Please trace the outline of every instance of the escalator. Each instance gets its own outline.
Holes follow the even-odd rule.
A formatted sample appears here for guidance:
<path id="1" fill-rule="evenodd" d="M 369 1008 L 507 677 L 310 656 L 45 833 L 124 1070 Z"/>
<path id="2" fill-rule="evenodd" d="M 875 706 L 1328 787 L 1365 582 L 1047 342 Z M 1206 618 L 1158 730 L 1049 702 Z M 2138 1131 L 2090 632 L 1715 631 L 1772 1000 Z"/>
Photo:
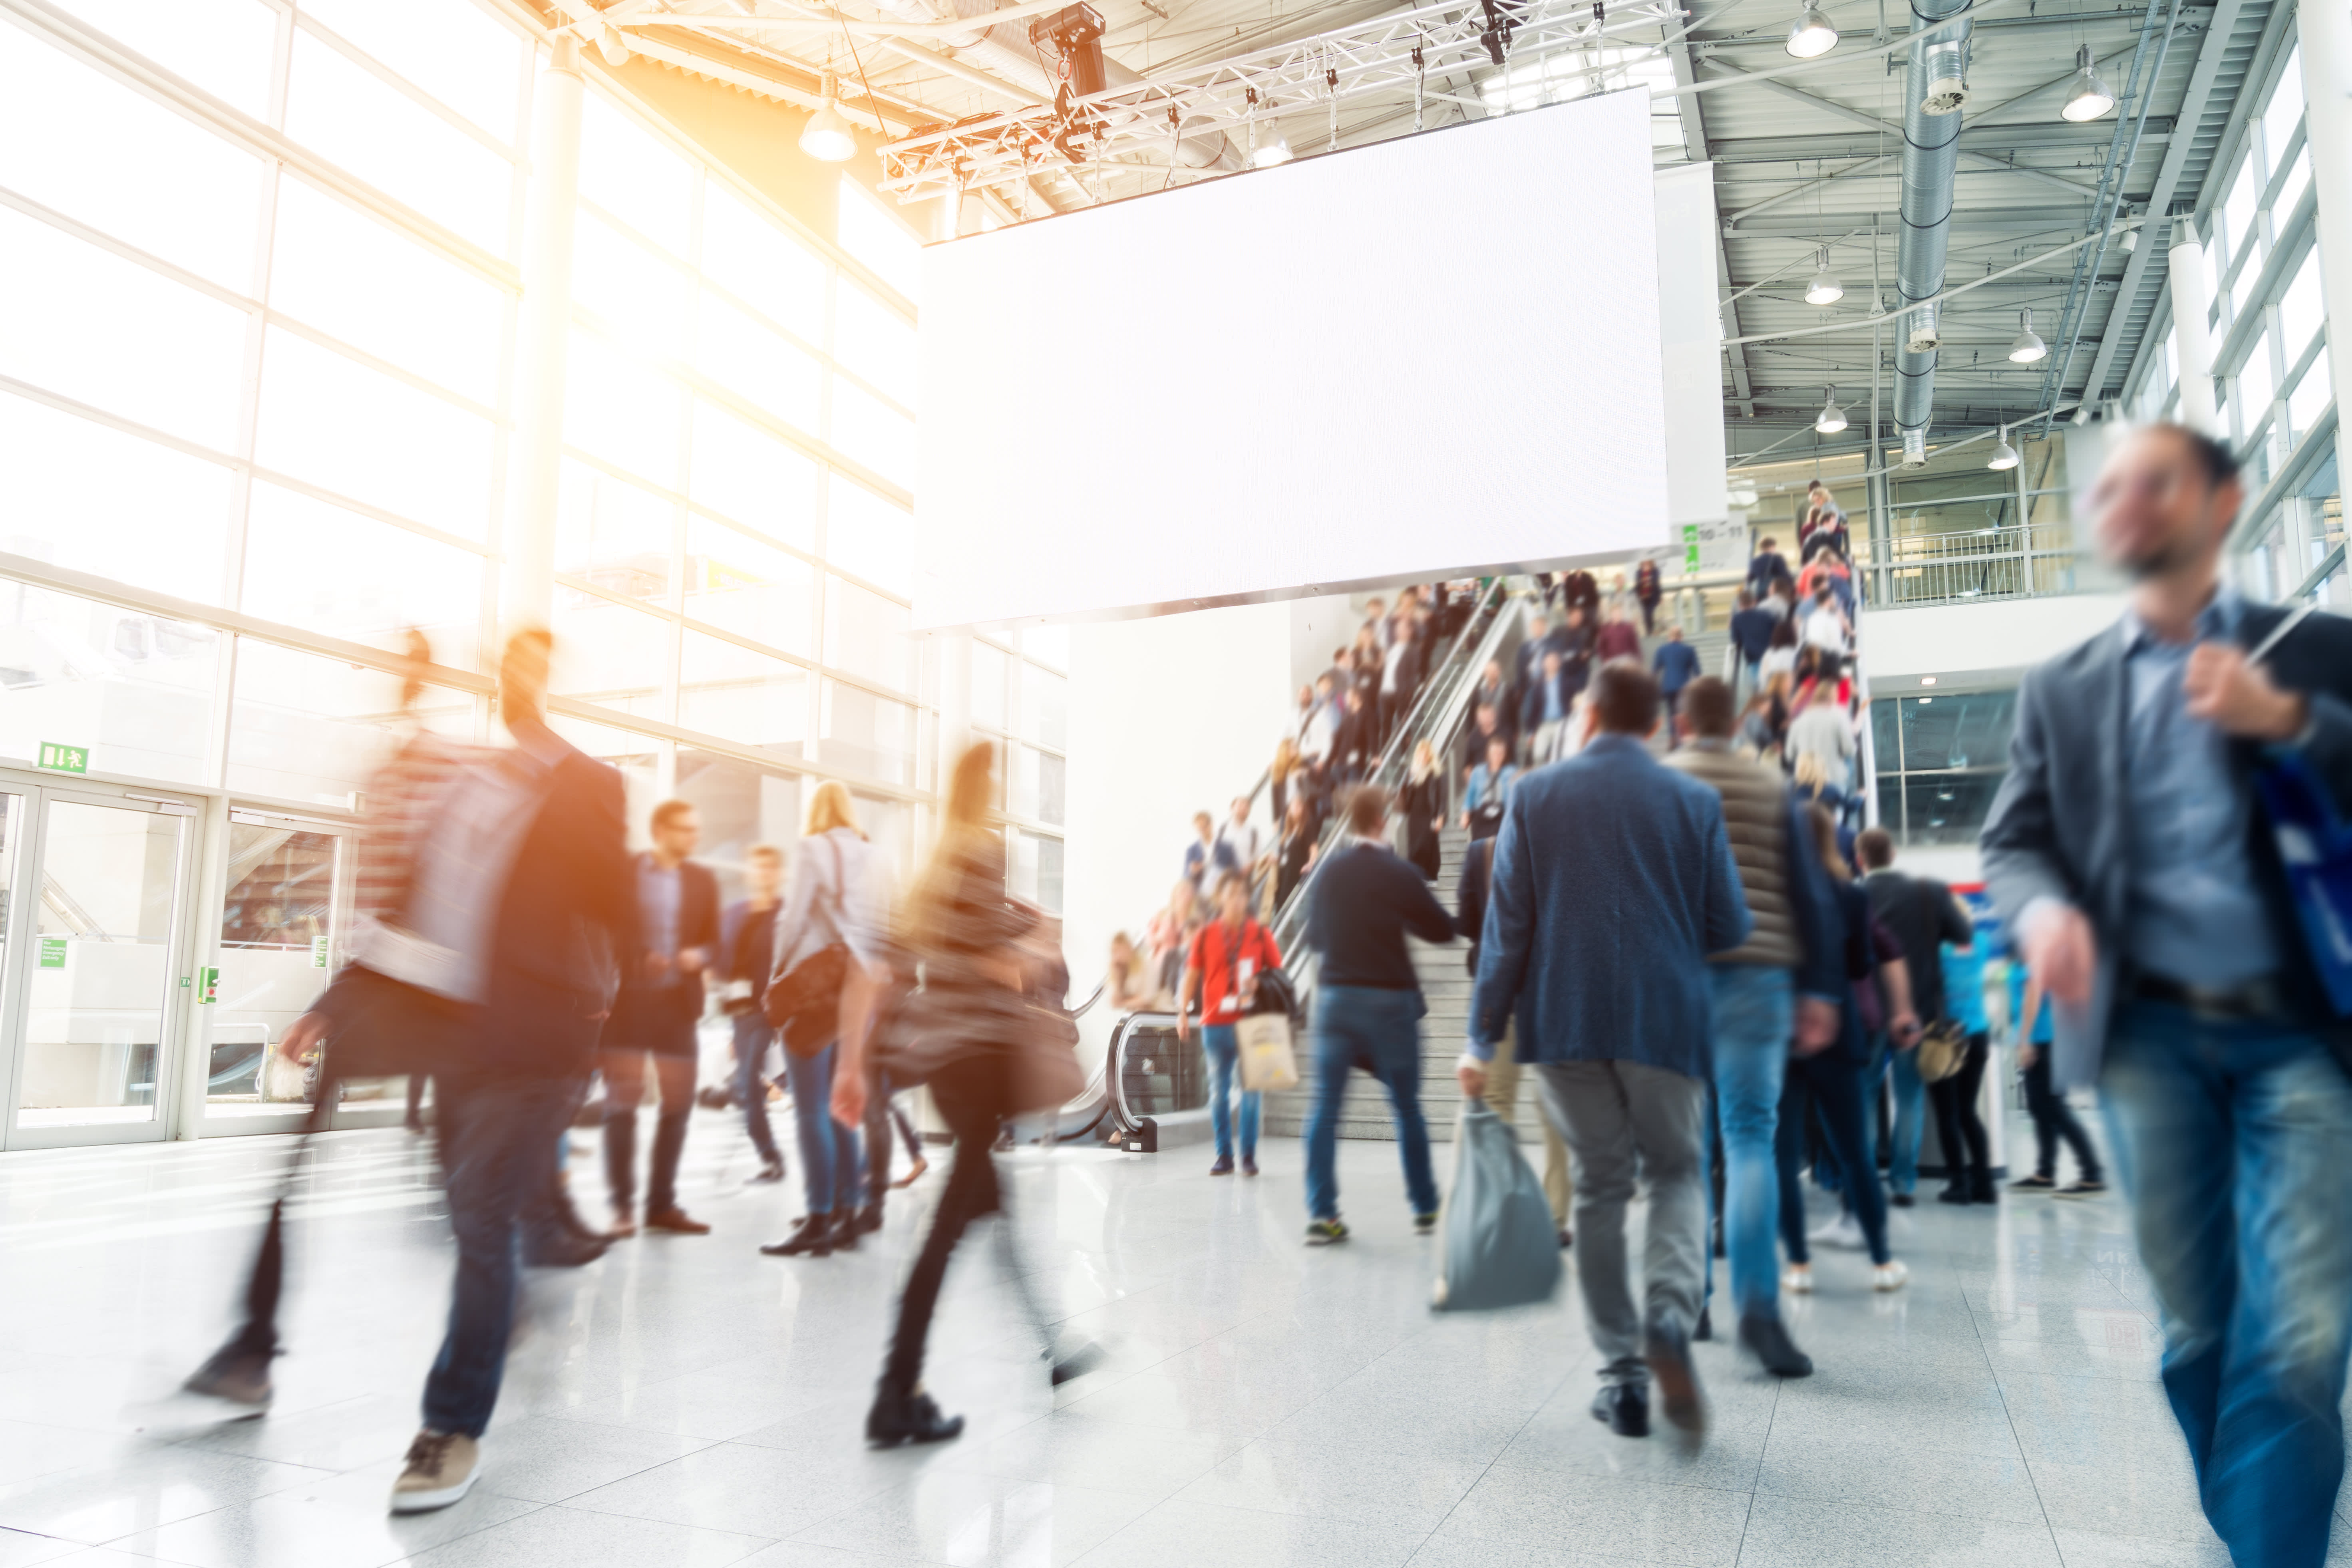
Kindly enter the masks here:
<path id="1" fill-rule="evenodd" d="M 1150 1118 L 1162 1144 L 1205 1140 L 1209 1117 L 1206 1069 L 1197 1040 L 1179 1042 L 1173 1013 L 1113 1013 L 1098 991 L 1078 1012 L 1082 1051 L 1095 1065 L 1087 1090 L 1055 1116 L 1027 1119 L 1014 1130 L 1018 1142 L 1122 1142 Z M 1493 578 L 1444 654 L 1366 780 L 1393 790 L 1403 784 L 1417 742 L 1426 739 L 1445 757 L 1467 719 L 1479 674 L 1491 658 L 1510 669 L 1524 632 L 1528 603 L 1525 580 Z M 1304 1003 L 1313 985 L 1312 956 L 1297 952 L 1307 913 L 1304 884 L 1275 911 L 1269 923 Z M 1302 1093 L 1268 1095 L 1267 1112 L 1293 1131 L 1299 1117 L 1288 1108 Z M 1323 832 L 1318 854 L 1328 853 L 1345 832 L 1337 812 Z M 1254 814 L 1271 793 L 1271 777 L 1262 774 L 1249 795 Z"/>

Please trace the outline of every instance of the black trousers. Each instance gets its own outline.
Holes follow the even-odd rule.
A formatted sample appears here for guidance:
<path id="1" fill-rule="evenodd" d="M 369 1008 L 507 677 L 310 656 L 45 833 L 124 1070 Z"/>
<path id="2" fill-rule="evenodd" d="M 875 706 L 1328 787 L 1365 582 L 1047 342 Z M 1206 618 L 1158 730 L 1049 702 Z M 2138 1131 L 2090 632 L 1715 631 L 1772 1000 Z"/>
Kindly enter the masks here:
<path id="1" fill-rule="evenodd" d="M 929 1079 L 933 1101 L 953 1134 L 952 1161 L 930 1229 L 908 1277 L 883 1373 L 884 1389 L 903 1394 L 919 1384 L 929 1330 L 950 1255 L 970 1223 L 1003 1209 L 1003 1194 L 991 1151 L 1007 1110 L 1007 1061 L 1003 1050 L 986 1047 L 940 1070 Z M 1015 1262 L 1007 1269 L 1032 1321 L 1044 1335 L 1044 1314 L 1029 1293 L 1025 1277 Z M 1011 1259 L 1009 1235 L 1000 1226 L 1000 1246 Z"/>
<path id="2" fill-rule="evenodd" d="M 2054 1181 L 2057 1168 L 2057 1150 L 2061 1138 L 2073 1152 L 2080 1180 L 2102 1181 L 2101 1163 L 2092 1141 L 2066 1101 L 2052 1086 L 2051 1048 L 2046 1043 L 2037 1047 L 2034 1062 L 2023 1070 L 2027 1107 L 2034 1126 L 2037 1147 L 2036 1174 Z"/>
<path id="3" fill-rule="evenodd" d="M 1830 1158 L 1837 1167 L 1844 1199 L 1853 1206 L 1874 1264 L 1891 1258 L 1887 1239 L 1885 1193 L 1871 1163 L 1864 1120 L 1864 1065 L 1849 1059 L 1838 1047 L 1810 1056 L 1789 1056 L 1775 1137 L 1782 1239 L 1790 1262 L 1810 1262 L 1805 1227 L 1807 1219 L 1799 1169 L 1805 1152 L 1809 1108 L 1817 1108 Z"/>
<path id="4" fill-rule="evenodd" d="M 1976 1191 L 1989 1188 L 1990 1181 L 1988 1135 L 1976 1109 L 1990 1053 L 1986 1034 L 1970 1035 L 1960 1069 L 1946 1079 L 1927 1087 L 1937 1120 L 1946 1173 L 1950 1182 Z"/>

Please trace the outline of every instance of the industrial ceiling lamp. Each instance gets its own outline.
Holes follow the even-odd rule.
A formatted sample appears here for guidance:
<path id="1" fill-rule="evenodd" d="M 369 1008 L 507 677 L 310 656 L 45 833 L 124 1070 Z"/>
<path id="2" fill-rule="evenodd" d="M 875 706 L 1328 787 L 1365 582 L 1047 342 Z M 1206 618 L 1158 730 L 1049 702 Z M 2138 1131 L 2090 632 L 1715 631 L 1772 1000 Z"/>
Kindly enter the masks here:
<path id="1" fill-rule="evenodd" d="M 2047 354 L 2047 345 L 2032 329 L 2032 311 L 2028 308 L 2022 311 L 2021 331 L 2009 348 L 2008 359 L 2014 363 L 2028 364 L 2042 361 Z"/>
<path id="2" fill-rule="evenodd" d="M 2000 427 L 1996 446 L 1987 464 L 1988 468 L 1996 471 L 2003 471 L 2016 468 L 2021 460 L 2019 454 L 2006 440 L 2006 425 Z"/>
<path id="3" fill-rule="evenodd" d="M 802 153 L 821 163 L 841 163 L 856 155 L 856 146 L 852 126 L 837 107 L 837 79 L 828 70 L 821 79 L 821 103 L 797 141 Z"/>
<path id="4" fill-rule="evenodd" d="M 1828 247 L 1819 249 L 1817 271 L 1806 288 L 1804 298 L 1808 303 L 1821 307 L 1830 306 L 1841 300 L 1844 292 L 1842 283 L 1830 268 Z"/>
<path id="5" fill-rule="evenodd" d="M 596 46 L 600 54 L 608 65 L 616 68 L 625 65 L 633 56 L 623 35 L 617 29 L 602 26 L 595 36 Z"/>
<path id="6" fill-rule="evenodd" d="M 2091 47 L 2084 43 L 2077 50 L 2077 73 L 2066 101 L 2062 110 L 2062 118 L 2071 122 L 2084 122 L 2098 119 L 2114 110 L 2116 102 L 2114 94 L 2093 68 Z"/>
<path id="7" fill-rule="evenodd" d="M 1832 435 L 1847 429 L 1848 422 L 1841 408 L 1834 403 L 1834 387 L 1825 387 L 1825 402 L 1813 425 L 1814 431 L 1821 434 Z"/>
<path id="8" fill-rule="evenodd" d="M 1254 168 L 1269 168 L 1291 161 L 1292 151 L 1286 139 L 1279 131 L 1278 122 L 1268 121 L 1266 137 L 1259 141 L 1251 153 L 1251 163 Z"/>
<path id="9" fill-rule="evenodd" d="M 1818 5 L 1809 3 L 1803 8 L 1787 34 L 1784 45 L 1787 54 L 1801 59 L 1815 58 L 1831 51 L 1839 41 L 1839 34 Z"/>

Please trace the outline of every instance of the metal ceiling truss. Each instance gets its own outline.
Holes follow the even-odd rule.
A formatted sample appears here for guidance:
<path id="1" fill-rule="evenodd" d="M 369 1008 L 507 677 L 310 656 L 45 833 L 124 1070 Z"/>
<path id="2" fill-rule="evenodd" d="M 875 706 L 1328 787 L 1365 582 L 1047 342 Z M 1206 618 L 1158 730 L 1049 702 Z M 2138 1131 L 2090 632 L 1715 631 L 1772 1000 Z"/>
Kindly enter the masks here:
<path id="1" fill-rule="evenodd" d="M 1413 101 L 1417 123 L 1430 102 L 1454 102 L 1484 110 L 1483 100 L 1435 89 L 1430 81 L 1477 67 L 1520 66 L 1565 55 L 1591 56 L 1590 70 L 1561 79 L 1564 92 L 1601 90 L 1636 60 L 1662 55 L 1662 32 L 1678 28 L 1685 14 L 1669 0 L 1442 0 L 1402 14 L 1057 102 L 976 116 L 902 137 L 881 150 L 886 175 L 878 187 L 906 201 L 1012 182 L 1046 171 L 1064 171 L 1078 180 L 1100 166 L 1169 165 L 1174 142 L 1217 130 L 1246 141 L 1255 126 L 1288 116 L 1291 133 L 1300 132 L 1306 110 L 1335 126 L 1339 105 L 1365 99 Z"/>

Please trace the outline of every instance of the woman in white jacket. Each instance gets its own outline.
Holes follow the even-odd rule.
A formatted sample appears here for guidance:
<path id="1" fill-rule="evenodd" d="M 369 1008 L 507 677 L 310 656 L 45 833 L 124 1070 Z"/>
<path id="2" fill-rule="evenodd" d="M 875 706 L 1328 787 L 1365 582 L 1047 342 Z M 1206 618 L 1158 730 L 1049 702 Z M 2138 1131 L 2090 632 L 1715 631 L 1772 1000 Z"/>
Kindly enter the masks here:
<path id="1" fill-rule="evenodd" d="M 827 781 L 814 790 L 804 816 L 803 837 L 793 845 L 776 925 L 772 985 L 835 942 L 846 945 L 853 964 L 877 968 L 884 962 L 888 905 L 878 855 L 857 826 L 852 796 L 840 781 Z M 812 1054 L 800 1054 L 788 1044 L 784 1052 L 807 1199 L 807 1215 L 789 1238 L 761 1248 L 773 1256 L 827 1255 L 833 1250 L 853 1248 L 865 1226 L 860 1201 L 862 1163 L 857 1129 L 835 1121 L 830 1109 L 838 1040 L 830 1040 Z"/>

